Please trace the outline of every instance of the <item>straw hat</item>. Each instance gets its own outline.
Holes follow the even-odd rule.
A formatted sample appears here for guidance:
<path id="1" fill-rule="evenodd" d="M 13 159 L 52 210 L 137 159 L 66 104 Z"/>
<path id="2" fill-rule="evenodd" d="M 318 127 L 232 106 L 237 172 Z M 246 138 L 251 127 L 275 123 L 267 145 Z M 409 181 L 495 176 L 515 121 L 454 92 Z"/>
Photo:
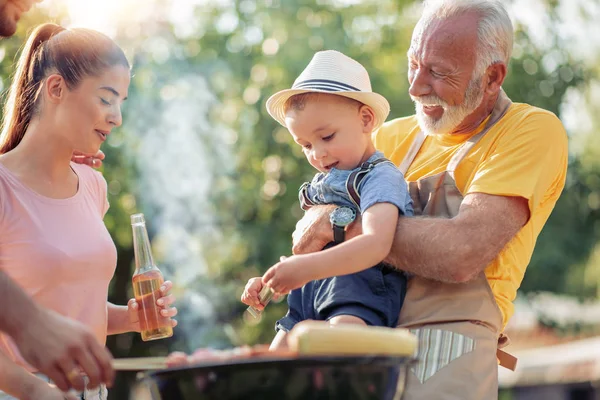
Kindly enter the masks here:
<path id="1" fill-rule="evenodd" d="M 291 89 L 287 89 L 277 92 L 268 99 L 266 105 L 269 114 L 282 125 L 285 126 L 285 120 L 284 105 L 291 96 L 302 93 L 315 92 L 334 94 L 353 99 L 371 107 L 375 114 L 375 120 L 374 129 L 379 128 L 385 121 L 390 111 L 389 103 L 384 97 L 377 93 L 372 92 L 371 85 L 368 73 L 361 64 L 336 50 L 318 51 L 313 57 L 309 64 L 295 81 Z"/>

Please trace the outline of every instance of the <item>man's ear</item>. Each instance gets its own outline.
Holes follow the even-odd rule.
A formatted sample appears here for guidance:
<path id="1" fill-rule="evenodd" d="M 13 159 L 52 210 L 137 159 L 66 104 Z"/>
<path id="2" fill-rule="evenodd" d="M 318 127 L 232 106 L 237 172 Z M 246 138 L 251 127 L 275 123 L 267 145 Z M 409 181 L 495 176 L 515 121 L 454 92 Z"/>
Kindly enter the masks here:
<path id="1" fill-rule="evenodd" d="M 486 71 L 487 81 L 486 85 L 485 90 L 488 94 L 496 94 L 500 89 L 503 83 L 507 73 L 507 65 L 503 62 L 497 62 L 488 67 Z"/>
<path id="2" fill-rule="evenodd" d="M 374 112 L 372 108 L 366 105 L 362 105 L 359 109 L 359 113 L 360 117 L 362 123 L 363 133 L 371 134 L 375 123 L 375 116 Z"/>
<path id="3" fill-rule="evenodd" d="M 43 94 L 47 101 L 54 103 L 60 103 L 64 99 L 67 88 L 66 87 L 66 83 L 63 77 L 57 74 L 52 74 L 46 78 L 43 88 Z"/>

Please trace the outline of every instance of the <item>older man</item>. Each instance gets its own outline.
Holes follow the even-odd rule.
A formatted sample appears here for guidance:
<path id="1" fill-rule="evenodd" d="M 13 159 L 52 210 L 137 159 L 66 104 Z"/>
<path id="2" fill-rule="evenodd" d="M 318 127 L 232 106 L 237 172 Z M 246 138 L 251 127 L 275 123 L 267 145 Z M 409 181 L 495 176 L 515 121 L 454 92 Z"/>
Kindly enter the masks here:
<path id="1" fill-rule="evenodd" d="M 90 379 L 90 388 L 102 383 L 111 383 L 114 377 L 114 372 L 111 365 L 111 354 L 99 344 L 89 329 L 81 324 L 38 306 L 2 271 L 2 257 L 0 253 L 0 292 L 3 298 L 3 306 L 0 312 L 0 330 L 9 334 L 14 340 L 24 358 L 43 373 L 49 377 L 63 390 L 73 387 L 81 391 L 84 387 L 83 377 L 67 377 L 74 364 L 80 366 Z M 21 15 L 29 10 L 33 4 L 42 0 L 0 0 L 0 37 L 12 36 L 15 32 Z M 14 379 L 5 363 L 10 362 L 0 352 L 0 382 L 9 385 L 13 394 L 24 393 L 35 397 L 33 387 L 28 388 L 16 387 L 18 379 Z M 95 166 L 99 166 L 104 155 L 99 153 L 96 159 L 81 157 L 74 157 L 74 161 L 90 164 L 95 160 Z"/>
<path id="2" fill-rule="evenodd" d="M 513 311 L 513 301 L 533 251 L 536 239 L 550 214 L 564 186 L 567 164 L 567 136 L 561 123 L 553 113 L 528 105 L 512 103 L 502 89 L 513 44 L 513 31 L 510 18 L 500 2 L 479 0 L 426 1 L 423 14 L 415 29 L 408 54 L 410 93 L 416 107 L 416 115 L 388 122 L 375 135 L 376 146 L 404 172 L 409 185 L 417 218 L 400 218 L 394 246 L 386 261 L 411 275 L 403 308 L 400 315 L 400 326 L 411 329 L 419 338 L 419 362 L 410 372 L 405 399 L 497 399 L 497 347 L 507 342 L 502 332 Z M 332 239 L 328 207 L 314 207 L 308 211 L 294 233 L 294 253 L 316 252 Z M 261 283 L 254 279 L 248 284 L 253 290 L 260 289 Z M 354 223 L 347 234 L 350 238 L 361 225 Z"/>

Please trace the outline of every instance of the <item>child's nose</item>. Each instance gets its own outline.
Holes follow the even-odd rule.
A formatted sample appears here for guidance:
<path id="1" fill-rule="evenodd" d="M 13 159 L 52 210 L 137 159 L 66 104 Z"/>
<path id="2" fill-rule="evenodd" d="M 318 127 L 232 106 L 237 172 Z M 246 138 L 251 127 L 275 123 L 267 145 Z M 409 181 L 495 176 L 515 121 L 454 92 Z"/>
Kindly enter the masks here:
<path id="1" fill-rule="evenodd" d="M 315 147 L 314 153 L 314 157 L 317 159 L 321 159 L 325 157 L 327 155 L 327 151 L 322 147 Z"/>

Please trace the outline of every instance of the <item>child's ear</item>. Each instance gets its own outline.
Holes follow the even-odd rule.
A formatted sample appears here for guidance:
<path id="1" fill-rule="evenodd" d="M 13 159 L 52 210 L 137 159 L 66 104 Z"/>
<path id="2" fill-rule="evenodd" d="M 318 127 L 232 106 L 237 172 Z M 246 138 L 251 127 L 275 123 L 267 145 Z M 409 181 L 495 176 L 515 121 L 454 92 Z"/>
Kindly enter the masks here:
<path id="1" fill-rule="evenodd" d="M 359 108 L 359 112 L 362 124 L 363 132 L 366 133 L 371 134 L 375 123 L 375 117 L 374 112 L 370 106 L 363 105 Z"/>

